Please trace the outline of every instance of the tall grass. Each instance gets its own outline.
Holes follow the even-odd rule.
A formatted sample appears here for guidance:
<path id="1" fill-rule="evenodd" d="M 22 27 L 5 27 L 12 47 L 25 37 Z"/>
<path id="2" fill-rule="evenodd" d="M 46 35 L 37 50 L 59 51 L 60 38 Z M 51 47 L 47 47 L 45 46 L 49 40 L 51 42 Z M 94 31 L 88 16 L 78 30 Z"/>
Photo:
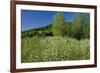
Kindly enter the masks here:
<path id="1" fill-rule="evenodd" d="M 34 36 L 35 37 L 30 38 L 28 37 L 22 38 L 21 45 L 21 62 L 25 62 L 23 63 L 30 62 L 41 62 L 54 61 L 58 61 L 73 60 L 85 60 L 90 58 L 90 47 L 89 43 L 90 45 L 89 39 L 84 39 L 79 41 L 75 39 L 66 37 L 47 37 L 43 38 L 45 37 L 38 38 Z"/>

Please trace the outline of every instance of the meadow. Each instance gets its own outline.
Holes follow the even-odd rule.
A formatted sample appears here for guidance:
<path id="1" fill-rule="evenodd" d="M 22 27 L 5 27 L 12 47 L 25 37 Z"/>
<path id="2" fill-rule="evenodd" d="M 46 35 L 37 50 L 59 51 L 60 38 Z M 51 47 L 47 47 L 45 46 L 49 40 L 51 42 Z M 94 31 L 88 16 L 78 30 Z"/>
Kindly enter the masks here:
<path id="1" fill-rule="evenodd" d="M 65 37 L 60 37 L 56 36 L 50 37 L 52 36 L 46 37 L 39 37 L 41 38 L 34 36 L 30 38 L 31 37 L 28 37 L 22 38 L 21 43 L 21 62 L 25 63 L 28 62 L 40 62 L 55 61 L 61 61 L 76 60 L 85 60 L 90 59 L 90 43 L 89 41 L 91 40 L 87 39 L 83 39 L 79 40 L 73 38 Z"/>
<path id="2" fill-rule="evenodd" d="M 47 24 L 43 26 L 42 23 L 44 21 L 38 21 L 41 20 L 41 14 L 36 21 L 34 21 L 33 17 L 31 17 L 33 21 L 32 22 L 31 27 L 38 27 L 36 28 L 32 28 L 24 30 L 21 31 L 21 61 L 22 63 L 33 62 L 40 62 L 57 61 L 64 61 L 81 60 L 86 60 L 90 59 L 90 17 L 89 13 L 74 13 L 75 14 L 71 19 L 73 21 L 67 21 L 66 17 L 67 18 L 70 18 L 71 15 L 69 17 L 67 12 L 66 14 L 63 12 L 55 12 L 55 13 L 51 18 L 53 21 L 49 22 L 51 23 L 46 23 L 46 19 L 49 20 L 50 18 L 45 18 L 45 19 L 44 23 Z M 24 20 L 23 27 L 29 26 L 27 22 L 25 24 L 25 20 Z M 38 24 L 33 22 L 40 22 Z M 47 17 L 49 16 L 51 15 L 47 15 Z M 70 14 L 74 14 L 73 13 L 70 13 Z M 32 14 L 34 12 L 33 10 Z M 52 12 L 51 12 L 49 13 L 54 13 Z M 35 14 L 32 15 L 35 16 Z M 26 22 L 28 20 L 27 18 Z M 46 14 L 45 12 L 44 15 Z M 24 19 L 24 17 L 22 18 Z M 41 23 L 41 27 L 40 25 Z"/>

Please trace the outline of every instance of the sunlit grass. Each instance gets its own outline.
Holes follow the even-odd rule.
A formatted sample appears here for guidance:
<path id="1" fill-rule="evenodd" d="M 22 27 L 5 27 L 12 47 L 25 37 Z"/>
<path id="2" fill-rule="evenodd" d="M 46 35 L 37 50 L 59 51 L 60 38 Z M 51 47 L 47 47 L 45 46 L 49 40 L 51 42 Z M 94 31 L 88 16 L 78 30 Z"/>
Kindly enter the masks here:
<path id="1" fill-rule="evenodd" d="M 21 45 L 21 62 L 25 62 L 23 63 L 30 62 L 41 62 L 54 61 L 58 61 L 73 60 L 85 60 L 90 58 L 90 44 L 89 39 L 84 39 L 79 41 L 75 39 L 66 37 L 43 37 L 39 38 L 34 36 L 34 37 L 31 38 L 29 37 L 22 38 Z"/>

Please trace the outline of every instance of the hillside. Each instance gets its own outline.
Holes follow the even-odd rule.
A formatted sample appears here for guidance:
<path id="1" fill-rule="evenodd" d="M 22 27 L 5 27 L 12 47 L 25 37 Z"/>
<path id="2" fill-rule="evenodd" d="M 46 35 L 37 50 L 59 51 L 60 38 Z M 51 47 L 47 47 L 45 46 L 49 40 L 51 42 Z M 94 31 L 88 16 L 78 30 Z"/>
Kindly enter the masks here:
<path id="1" fill-rule="evenodd" d="M 51 31 L 52 27 L 53 24 L 49 24 L 49 25 L 43 27 L 31 29 L 29 30 L 22 31 L 22 33 L 21 37 L 23 38 L 27 36 L 28 37 L 37 36 L 35 35 L 41 36 L 45 35 L 44 36 L 50 35 L 51 37 L 53 35 Z M 67 22 L 67 24 L 71 25 L 72 23 L 71 22 Z"/>
<path id="2" fill-rule="evenodd" d="M 46 31 L 50 31 L 50 30 L 52 26 L 52 24 L 49 24 L 49 25 L 42 27 L 33 29 L 22 31 L 22 35 L 21 36 L 22 38 L 26 36 L 33 37 L 31 36 L 39 35 L 40 30 L 41 32 Z"/>

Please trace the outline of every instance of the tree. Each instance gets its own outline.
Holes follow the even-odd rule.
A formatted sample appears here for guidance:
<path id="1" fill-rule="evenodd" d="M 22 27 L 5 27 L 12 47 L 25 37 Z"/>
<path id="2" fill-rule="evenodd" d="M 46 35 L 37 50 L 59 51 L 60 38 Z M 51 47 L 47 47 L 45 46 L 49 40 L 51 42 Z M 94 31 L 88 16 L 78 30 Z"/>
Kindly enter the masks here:
<path id="1" fill-rule="evenodd" d="M 72 31 L 72 37 L 73 37 L 79 40 L 83 38 L 89 38 L 90 34 L 89 35 L 90 31 L 90 23 L 89 18 L 90 20 L 89 15 L 88 13 L 77 13 L 74 18 L 72 24 L 71 33 Z"/>
<path id="2" fill-rule="evenodd" d="M 62 12 L 57 12 L 55 16 L 54 17 L 54 21 L 52 27 L 52 31 L 54 36 L 64 36 L 66 26 L 65 21 L 65 19 Z"/>
<path id="3" fill-rule="evenodd" d="M 90 22 L 89 18 L 90 20 L 89 14 L 83 14 L 82 20 L 85 21 L 81 23 L 83 23 L 82 27 L 83 33 L 83 38 L 89 38 L 90 36 Z"/>
<path id="4" fill-rule="evenodd" d="M 72 23 L 71 22 L 67 22 L 65 28 L 66 26 L 65 30 L 65 34 L 63 35 L 70 37 L 71 37 L 71 31 Z"/>

